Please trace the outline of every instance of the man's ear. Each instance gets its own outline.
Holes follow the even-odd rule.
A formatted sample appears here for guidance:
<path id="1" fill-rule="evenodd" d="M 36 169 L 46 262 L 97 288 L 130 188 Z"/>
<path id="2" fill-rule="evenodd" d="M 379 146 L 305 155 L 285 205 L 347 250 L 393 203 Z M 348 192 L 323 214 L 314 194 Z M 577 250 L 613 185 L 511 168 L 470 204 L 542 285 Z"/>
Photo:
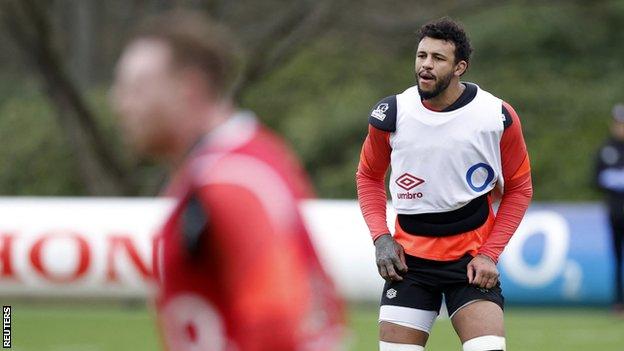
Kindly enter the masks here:
<path id="1" fill-rule="evenodd" d="M 466 72 L 468 67 L 468 63 L 466 61 L 462 60 L 456 64 L 454 73 L 458 77 L 462 75 Z"/>

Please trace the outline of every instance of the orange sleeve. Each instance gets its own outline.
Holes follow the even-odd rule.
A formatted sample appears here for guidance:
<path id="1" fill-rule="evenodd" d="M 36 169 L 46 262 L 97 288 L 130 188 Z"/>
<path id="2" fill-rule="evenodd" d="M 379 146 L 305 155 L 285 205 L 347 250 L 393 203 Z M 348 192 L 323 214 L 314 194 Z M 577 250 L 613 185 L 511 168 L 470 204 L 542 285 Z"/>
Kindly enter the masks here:
<path id="1" fill-rule="evenodd" d="M 487 256 L 497 262 L 500 255 L 518 227 L 529 205 L 533 193 L 530 169 L 530 162 L 525 142 L 523 137 L 520 120 L 514 109 L 504 101 L 504 107 L 512 118 L 512 123 L 504 132 L 500 144 L 503 176 L 504 180 L 504 190 L 492 231 L 483 246 L 479 249 L 479 253 Z"/>
<path id="2" fill-rule="evenodd" d="M 304 284 L 306 273 L 305 264 L 295 243 L 296 237 L 278 226 L 267 211 L 266 205 L 250 190 L 239 185 L 220 183 L 203 187 L 200 194 L 202 201 L 209 212 L 210 239 L 206 243 L 206 249 L 214 258 L 217 272 L 206 272 L 206 279 L 210 279 L 213 274 L 217 279 L 223 298 L 227 300 L 228 314 L 235 325 L 233 329 L 238 335 L 241 350 L 261 351 L 276 350 L 296 350 L 297 336 L 302 317 L 309 300 L 309 287 Z M 301 281 L 301 284 L 293 284 L 293 280 Z"/>
<path id="3" fill-rule="evenodd" d="M 386 213 L 386 205 L 387 201 L 384 181 L 390 162 L 391 149 L 389 140 L 390 136 L 389 132 L 383 131 L 369 125 L 369 131 L 362 148 L 356 178 L 358 199 L 363 216 L 369 228 L 373 241 L 381 235 L 390 233 L 387 226 Z"/>
<path id="4" fill-rule="evenodd" d="M 500 144 L 502 163 L 503 176 L 506 182 L 509 180 L 514 179 L 530 172 L 530 165 L 527 150 L 522 131 L 521 122 L 518 115 L 511 105 L 503 101 L 503 106 L 508 112 L 512 119 L 512 124 L 504 132 Z"/>

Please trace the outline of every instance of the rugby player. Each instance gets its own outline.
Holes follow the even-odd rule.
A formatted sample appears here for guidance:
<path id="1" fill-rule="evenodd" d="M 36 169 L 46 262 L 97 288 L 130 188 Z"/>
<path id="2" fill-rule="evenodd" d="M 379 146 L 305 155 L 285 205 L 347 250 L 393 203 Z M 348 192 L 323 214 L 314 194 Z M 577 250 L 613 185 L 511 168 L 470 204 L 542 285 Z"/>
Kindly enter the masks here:
<path id="1" fill-rule="evenodd" d="M 156 303 L 160 328 L 168 351 L 193 351 L 336 350 L 339 346 L 342 324 L 342 308 L 331 282 L 319 263 L 298 208 L 299 201 L 311 195 L 309 183 L 296 159 L 281 139 L 264 127 L 251 112 L 238 110 L 230 98 L 230 90 L 236 74 L 235 56 L 231 39 L 221 28 L 191 14 L 170 14 L 150 21 L 141 28 L 124 49 L 117 67 L 113 90 L 113 101 L 129 140 L 139 153 L 156 157 L 171 166 L 171 181 L 165 195 L 175 199 L 175 207 L 169 215 L 160 234 L 162 245 L 155 255 L 158 290 Z"/>
<path id="2" fill-rule="evenodd" d="M 368 134 L 363 145 L 356 178 L 360 206 L 376 248 L 376 261 L 380 275 L 386 280 L 382 296 L 379 318 L 381 351 L 423 351 L 432 326 L 439 312 L 443 296 L 453 325 L 465 351 L 506 350 L 503 317 L 503 298 L 496 266 L 498 259 L 520 222 L 530 202 L 532 191 L 529 160 L 518 115 L 508 103 L 473 84 L 460 79 L 468 68 L 472 49 L 466 34 L 459 24 L 447 17 L 427 24 L 420 28 L 415 63 L 416 85 L 399 94 L 384 98 L 374 106 L 369 118 Z M 389 188 L 397 217 L 393 238 L 386 224 L 386 192 L 384 184 L 387 167 L 391 166 Z M 492 205 L 499 198 L 500 204 L 497 213 L 493 212 Z"/>

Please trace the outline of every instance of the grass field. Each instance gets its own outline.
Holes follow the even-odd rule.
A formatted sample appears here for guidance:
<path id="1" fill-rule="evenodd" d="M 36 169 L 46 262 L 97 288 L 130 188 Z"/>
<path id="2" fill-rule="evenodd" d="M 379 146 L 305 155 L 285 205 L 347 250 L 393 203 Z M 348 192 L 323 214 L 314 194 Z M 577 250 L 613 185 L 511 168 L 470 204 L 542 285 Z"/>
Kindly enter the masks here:
<path id="1" fill-rule="evenodd" d="M 13 350 L 26 351 L 127 351 L 159 350 L 159 343 L 151 312 L 143 308 L 123 308 L 119 306 L 71 307 L 48 305 L 31 305 L 22 304 L 13 306 L 12 315 Z M 506 314 L 508 350 L 515 351 L 525 350 L 538 351 L 584 351 L 589 350 L 612 351 L 624 351 L 624 319 L 614 317 L 604 309 L 509 308 Z M 362 351 L 377 350 L 376 306 L 355 306 L 350 309 L 349 318 L 352 335 L 352 350 Z M 434 327 L 427 350 L 461 350 L 449 320 L 439 320 Z"/>

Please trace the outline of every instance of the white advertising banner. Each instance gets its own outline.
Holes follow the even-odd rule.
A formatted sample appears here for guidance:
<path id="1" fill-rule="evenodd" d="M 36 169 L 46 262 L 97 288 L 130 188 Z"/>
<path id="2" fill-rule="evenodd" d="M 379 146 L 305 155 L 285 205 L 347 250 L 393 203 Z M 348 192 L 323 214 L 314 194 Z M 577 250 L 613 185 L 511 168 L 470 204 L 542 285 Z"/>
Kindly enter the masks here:
<path id="1" fill-rule="evenodd" d="M 0 295 L 43 297 L 145 297 L 153 287 L 152 255 L 154 244 L 154 236 L 172 205 L 171 200 L 146 198 L 0 198 Z M 355 201 L 317 201 L 305 202 L 302 207 L 315 244 L 323 262 L 345 297 L 358 300 L 377 299 L 383 283 L 376 270 L 373 247 L 365 224 Z"/>
<path id="2" fill-rule="evenodd" d="M 0 296 L 49 297 L 144 298 L 153 291 L 152 255 L 155 234 L 172 206 L 171 200 L 146 198 L 0 198 Z M 529 211 L 501 257 L 499 268 L 506 300 L 511 303 L 554 304 L 609 303 L 613 289 L 612 274 L 612 252 L 610 248 L 609 233 L 602 207 L 596 204 L 537 204 Z M 303 203 L 302 209 L 319 255 L 342 295 L 349 300 L 374 301 L 379 299 L 383 282 L 376 270 L 373 246 L 356 201 L 350 200 L 340 201 L 316 200 Z M 394 212 L 388 208 L 389 228 L 393 228 Z"/>

